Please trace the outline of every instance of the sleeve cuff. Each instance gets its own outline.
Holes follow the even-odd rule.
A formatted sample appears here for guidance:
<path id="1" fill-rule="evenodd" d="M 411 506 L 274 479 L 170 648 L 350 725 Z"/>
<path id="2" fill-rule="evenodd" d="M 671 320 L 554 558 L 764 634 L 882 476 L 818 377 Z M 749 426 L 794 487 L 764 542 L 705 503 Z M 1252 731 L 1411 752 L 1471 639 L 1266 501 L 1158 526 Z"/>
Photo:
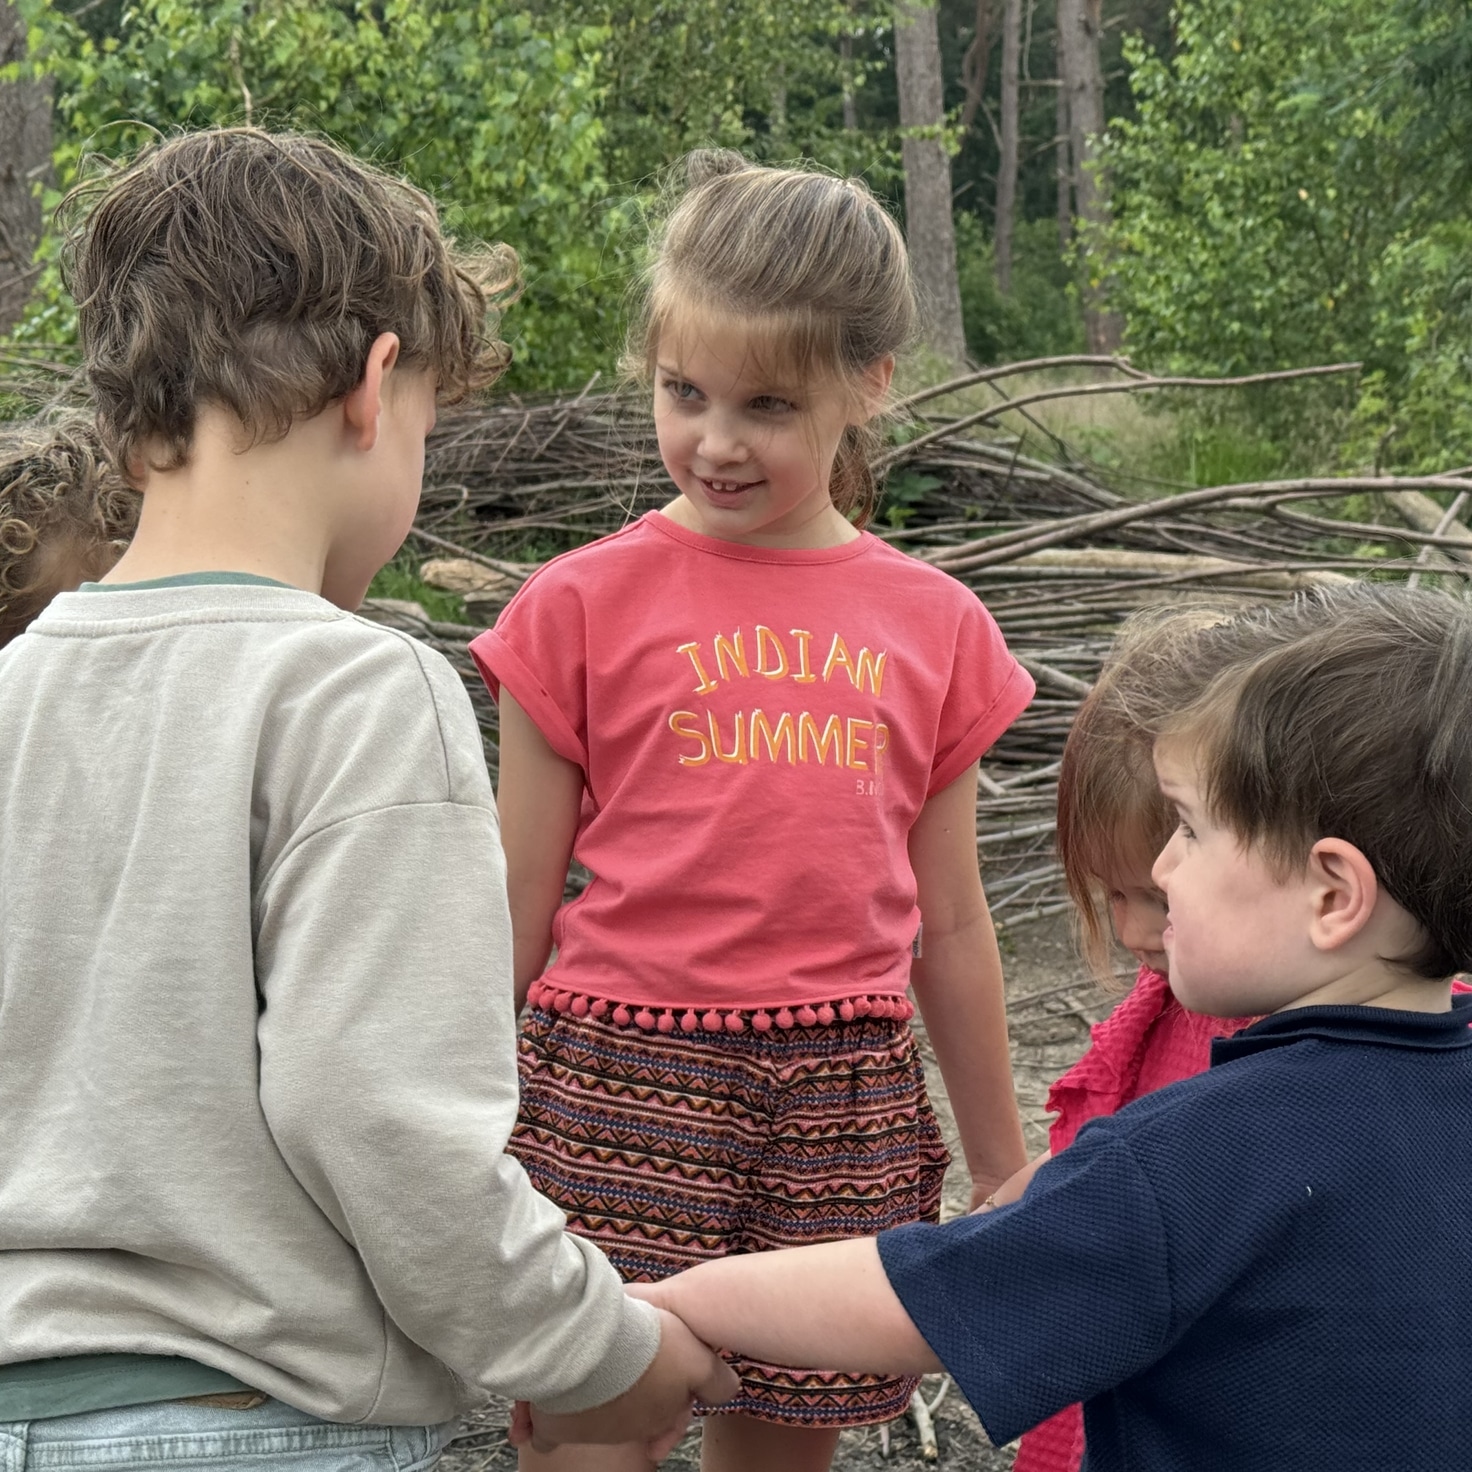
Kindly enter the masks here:
<path id="1" fill-rule="evenodd" d="M 652 1304 L 621 1295 L 622 1309 L 620 1322 L 610 1338 L 606 1351 L 591 1375 L 577 1386 L 559 1395 L 539 1402 L 543 1409 L 555 1414 L 572 1414 L 602 1405 L 628 1391 L 647 1371 L 660 1348 L 661 1332 L 658 1312 Z"/>
<path id="2" fill-rule="evenodd" d="M 524 709 L 555 752 L 587 771 L 587 752 L 581 739 L 544 685 L 498 632 L 493 629 L 478 636 L 468 647 L 484 682 L 493 696 L 498 699 L 502 688 L 508 690 L 516 702 Z"/>
<path id="3" fill-rule="evenodd" d="M 1035 682 L 1022 666 L 1014 662 L 1010 676 L 984 713 L 933 769 L 926 796 L 933 796 L 948 786 L 984 754 L 1027 706 L 1035 693 Z"/>

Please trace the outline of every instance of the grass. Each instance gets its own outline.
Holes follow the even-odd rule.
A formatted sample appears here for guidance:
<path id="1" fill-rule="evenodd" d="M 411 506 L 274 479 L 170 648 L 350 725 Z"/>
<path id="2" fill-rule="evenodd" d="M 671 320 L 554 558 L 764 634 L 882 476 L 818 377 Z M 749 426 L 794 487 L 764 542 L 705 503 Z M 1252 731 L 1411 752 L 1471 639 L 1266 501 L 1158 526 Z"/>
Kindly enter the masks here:
<path id="1" fill-rule="evenodd" d="M 1104 394 L 1047 400 L 1018 411 L 1008 411 L 977 432 L 1009 440 L 1021 438 L 1024 452 L 1044 460 L 1084 462 L 1095 475 L 1125 495 L 1155 495 L 1180 490 L 1326 472 L 1311 448 L 1277 442 L 1258 427 L 1248 406 L 1202 390 L 1198 393 Z M 1017 376 L 970 388 L 924 405 L 921 411 L 961 416 L 1046 389 L 1104 381 L 1089 369 L 1060 369 Z M 908 364 L 900 394 L 911 393 L 951 376 L 936 362 L 921 360 Z"/>
<path id="2" fill-rule="evenodd" d="M 465 624 L 466 614 L 463 599 L 457 595 L 432 587 L 420 577 L 420 560 L 402 549 L 398 555 L 375 576 L 368 591 L 368 597 L 406 600 L 420 603 L 432 621 Z"/>

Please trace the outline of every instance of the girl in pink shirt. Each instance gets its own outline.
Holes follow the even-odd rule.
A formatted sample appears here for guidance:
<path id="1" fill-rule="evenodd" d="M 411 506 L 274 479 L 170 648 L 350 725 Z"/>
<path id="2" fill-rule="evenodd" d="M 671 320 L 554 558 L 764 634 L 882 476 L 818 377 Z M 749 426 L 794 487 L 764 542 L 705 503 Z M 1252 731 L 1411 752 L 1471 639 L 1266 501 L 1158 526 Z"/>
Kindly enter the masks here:
<path id="1" fill-rule="evenodd" d="M 902 235 L 860 181 L 750 166 L 734 155 L 695 155 L 686 190 L 658 238 L 630 357 L 652 388 L 660 454 L 679 494 L 665 508 L 539 569 L 472 649 L 501 709 L 501 813 L 515 941 L 518 1000 L 532 1004 L 521 1041 L 522 1113 L 510 1148 L 576 1231 L 599 1243 L 628 1281 L 653 1281 L 708 1257 L 864 1234 L 937 1214 L 946 1159 L 909 1025 L 912 985 L 947 1083 L 977 1204 L 1025 1163 L 1011 1080 L 997 947 L 978 873 L 974 815 L 978 760 L 1030 700 L 1033 686 L 974 593 L 862 530 L 876 495 L 868 468 L 897 353 L 913 335 L 916 314 Z M 705 1422 L 705 1472 L 805 1472 L 828 1467 L 840 1429 L 902 1414 L 915 1382 L 736 1361 L 742 1393 Z M 566 1448 L 550 1456 L 522 1450 L 524 1468 L 644 1469 L 638 1448 Z M 576 901 L 561 903 L 570 855 L 593 876 Z"/>

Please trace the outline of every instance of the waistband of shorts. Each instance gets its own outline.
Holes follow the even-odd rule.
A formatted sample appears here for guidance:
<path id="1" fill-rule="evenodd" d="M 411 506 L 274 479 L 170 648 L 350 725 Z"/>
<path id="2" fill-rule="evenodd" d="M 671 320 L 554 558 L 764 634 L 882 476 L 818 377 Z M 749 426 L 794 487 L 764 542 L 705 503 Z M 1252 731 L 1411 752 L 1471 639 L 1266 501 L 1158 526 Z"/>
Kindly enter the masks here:
<path id="1" fill-rule="evenodd" d="M 791 1005 L 727 1008 L 683 1006 L 660 1007 L 638 1001 L 623 1001 L 561 989 L 553 983 L 538 980 L 527 990 L 530 1004 L 560 1014 L 593 1018 L 644 1031 L 673 1032 L 739 1033 L 819 1027 L 869 1018 L 903 1021 L 913 1017 L 916 1008 L 904 994 L 888 993 L 861 995 Z"/>

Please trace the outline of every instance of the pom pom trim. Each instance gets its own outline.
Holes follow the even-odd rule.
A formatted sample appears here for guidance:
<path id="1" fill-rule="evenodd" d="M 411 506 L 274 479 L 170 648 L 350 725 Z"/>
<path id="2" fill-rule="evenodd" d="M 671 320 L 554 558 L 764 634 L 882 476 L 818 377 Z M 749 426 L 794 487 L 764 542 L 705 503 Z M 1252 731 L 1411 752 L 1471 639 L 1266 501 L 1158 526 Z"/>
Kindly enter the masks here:
<path id="1" fill-rule="evenodd" d="M 801 1003 L 795 1010 L 789 1007 L 721 1008 L 709 1007 L 700 1012 L 691 1006 L 652 1008 L 647 1004 L 619 1002 L 606 998 L 569 992 L 539 980 L 530 986 L 527 999 L 534 1006 L 580 1018 L 608 1019 L 616 1026 L 669 1035 L 675 1033 L 742 1034 L 749 1030 L 759 1034 L 801 1028 L 823 1028 L 866 1018 L 905 1021 L 913 1016 L 916 1008 L 904 994 L 864 995 Z"/>

